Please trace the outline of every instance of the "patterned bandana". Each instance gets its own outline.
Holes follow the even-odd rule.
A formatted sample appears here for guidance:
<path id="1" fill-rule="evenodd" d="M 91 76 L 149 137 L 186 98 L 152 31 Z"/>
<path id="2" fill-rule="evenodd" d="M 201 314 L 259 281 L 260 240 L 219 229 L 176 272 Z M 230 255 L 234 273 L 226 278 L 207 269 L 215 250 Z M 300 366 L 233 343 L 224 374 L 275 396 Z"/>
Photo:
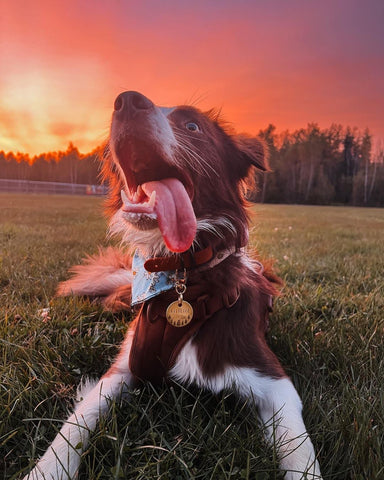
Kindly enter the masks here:
<path id="1" fill-rule="evenodd" d="M 174 275 L 174 271 L 148 272 L 144 267 L 145 259 L 136 249 L 132 262 L 132 271 L 133 275 L 132 290 L 132 301 L 131 305 L 134 306 L 144 302 L 174 287 L 174 283 L 173 279 Z"/>

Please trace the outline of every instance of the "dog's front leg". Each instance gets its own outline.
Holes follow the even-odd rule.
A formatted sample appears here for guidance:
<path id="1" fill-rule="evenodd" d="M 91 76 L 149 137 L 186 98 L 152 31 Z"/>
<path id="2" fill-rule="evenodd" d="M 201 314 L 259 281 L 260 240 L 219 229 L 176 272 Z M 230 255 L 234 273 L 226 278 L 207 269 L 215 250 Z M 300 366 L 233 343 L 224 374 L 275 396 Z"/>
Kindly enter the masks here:
<path id="1" fill-rule="evenodd" d="M 302 416 L 302 403 L 291 381 L 286 377 L 277 379 L 261 375 L 256 370 L 246 369 L 241 369 L 244 374 L 237 376 L 236 382 L 240 392 L 244 396 L 250 396 L 258 408 L 260 418 L 266 429 L 267 439 L 270 443 L 277 446 L 278 453 L 281 469 L 286 471 L 285 480 L 293 480 L 305 479 L 312 480 L 318 480 L 322 478 L 312 443 L 306 430 Z"/>
<path id="2" fill-rule="evenodd" d="M 23 480 L 69 480 L 75 477 L 80 466 L 81 454 L 87 447 L 90 434 L 95 428 L 98 420 L 107 411 L 110 399 L 118 398 L 132 382 L 132 376 L 128 367 L 128 361 L 132 340 L 131 330 L 127 335 L 119 355 L 109 370 L 85 396 L 77 406 L 74 412 L 67 420 L 44 455 L 29 474 L 25 476 Z"/>
<path id="3" fill-rule="evenodd" d="M 256 368 L 242 367 L 227 367 L 221 374 L 206 377 L 199 366 L 196 347 L 189 341 L 180 353 L 176 364 L 169 373 L 170 377 L 178 381 L 188 383 L 195 383 L 201 387 L 207 388 L 216 394 L 225 389 L 234 388 L 241 397 L 248 399 L 250 404 L 258 408 L 260 418 L 266 429 L 267 439 L 270 444 L 277 446 L 281 469 L 286 471 L 285 480 L 321 480 L 321 474 L 312 443 L 307 433 L 302 417 L 302 403 L 291 381 L 286 377 L 274 378 L 261 374 Z"/>

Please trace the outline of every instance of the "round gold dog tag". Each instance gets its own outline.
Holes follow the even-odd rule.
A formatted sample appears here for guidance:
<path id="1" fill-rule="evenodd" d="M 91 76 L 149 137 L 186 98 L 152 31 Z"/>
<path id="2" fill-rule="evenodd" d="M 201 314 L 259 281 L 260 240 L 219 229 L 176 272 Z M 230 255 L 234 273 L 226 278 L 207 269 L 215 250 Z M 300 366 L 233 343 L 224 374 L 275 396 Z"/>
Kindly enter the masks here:
<path id="1" fill-rule="evenodd" d="M 172 325 L 176 327 L 182 327 L 190 323 L 193 317 L 193 307 L 187 301 L 181 300 L 183 301 L 176 301 L 171 303 L 168 307 L 166 311 L 166 317 L 168 322 Z"/>

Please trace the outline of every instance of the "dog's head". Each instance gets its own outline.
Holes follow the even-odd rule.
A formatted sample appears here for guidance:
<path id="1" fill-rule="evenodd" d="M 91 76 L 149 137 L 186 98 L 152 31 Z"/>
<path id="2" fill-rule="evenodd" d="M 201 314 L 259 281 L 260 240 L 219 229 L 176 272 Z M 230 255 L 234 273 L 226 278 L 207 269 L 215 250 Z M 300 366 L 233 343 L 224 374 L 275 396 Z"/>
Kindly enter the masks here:
<path id="1" fill-rule="evenodd" d="M 248 230 L 243 191 L 243 185 L 252 167 L 267 171 L 265 149 L 260 140 L 231 134 L 219 123 L 217 115 L 212 112 L 204 113 L 191 106 L 180 106 L 172 108 L 158 107 L 150 100 L 138 92 L 124 92 L 115 99 L 109 143 L 106 148 L 103 171 L 110 184 L 109 210 L 112 214 L 111 231 L 122 234 L 124 240 L 139 246 L 151 253 L 162 251 L 181 252 L 188 250 L 192 245 L 201 248 L 210 245 L 217 248 L 233 245 L 239 248 L 247 243 Z"/>

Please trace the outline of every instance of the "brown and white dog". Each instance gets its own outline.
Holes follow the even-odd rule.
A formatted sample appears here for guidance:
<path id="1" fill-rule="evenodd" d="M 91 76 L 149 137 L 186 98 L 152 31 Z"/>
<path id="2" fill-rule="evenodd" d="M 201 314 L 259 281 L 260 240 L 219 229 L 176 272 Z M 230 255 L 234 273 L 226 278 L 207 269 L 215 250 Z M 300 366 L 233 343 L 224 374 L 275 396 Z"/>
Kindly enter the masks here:
<path id="1" fill-rule="evenodd" d="M 108 409 L 108 400 L 121 394 L 123 385 L 130 387 L 139 379 L 154 382 L 166 378 L 218 392 L 231 387 L 258 409 L 260 418 L 265 425 L 269 441 L 277 443 L 281 467 L 286 479 L 321 478 L 320 470 L 302 418 L 300 398 L 276 357 L 268 347 L 265 338 L 272 295 L 276 294 L 276 277 L 248 255 L 245 249 L 248 242 L 248 219 L 244 197 L 246 182 L 254 167 L 266 171 L 267 165 L 263 144 L 257 139 L 235 136 L 222 126 L 214 112 L 204 113 L 193 107 L 160 108 L 138 92 L 124 92 L 115 99 L 109 143 L 105 150 L 103 173 L 110 186 L 108 205 L 111 232 L 120 235 L 127 246 L 127 252 L 108 249 L 73 269 L 75 276 L 59 286 L 59 295 L 88 295 L 100 297 L 106 307 L 114 310 L 129 308 L 131 301 L 141 309 L 128 332 L 115 362 L 97 384 L 90 387 L 45 454 L 25 479 L 69 480 L 76 476 L 82 452 L 87 447 L 89 432 L 95 429 L 98 420 Z M 166 309 L 173 301 L 183 312 L 176 316 L 176 325 L 166 321 Z M 133 246 L 136 250 L 132 266 L 130 250 Z M 191 306 L 184 313 L 187 300 Z"/>

